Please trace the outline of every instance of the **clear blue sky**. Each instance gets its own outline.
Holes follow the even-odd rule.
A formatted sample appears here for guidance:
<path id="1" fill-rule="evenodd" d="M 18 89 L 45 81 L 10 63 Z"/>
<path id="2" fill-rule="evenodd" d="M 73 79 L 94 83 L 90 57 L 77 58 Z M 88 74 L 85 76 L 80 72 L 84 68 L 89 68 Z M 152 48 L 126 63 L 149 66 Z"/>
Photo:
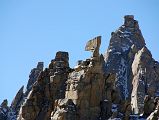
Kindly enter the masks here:
<path id="1" fill-rule="evenodd" d="M 123 22 L 123 16 L 127 14 L 133 14 L 139 22 L 142 32 L 147 44 L 147 46 L 151 51 L 155 59 L 159 60 L 159 15 L 159 0 L 62 0 L 0 0 L 0 102 L 7 97 L 10 103 L 18 90 L 22 85 L 26 85 L 30 71 L 34 67 L 35 67 L 38 61 L 45 61 L 45 67 L 47 67 L 49 63 L 54 57 L 56 52 L 60 50 L 68 51 L 70 56 L 70 65 L 73 67 L 79 59 L 84 59 L 90 56 L 90 53 L 84 51 L 85 43 L 90 39 L 98 35 L 102 35 L 102 40 L 101 53 L 104 53 L 108 46 L 109 41 L 111 32 L 117 29 Z"/>

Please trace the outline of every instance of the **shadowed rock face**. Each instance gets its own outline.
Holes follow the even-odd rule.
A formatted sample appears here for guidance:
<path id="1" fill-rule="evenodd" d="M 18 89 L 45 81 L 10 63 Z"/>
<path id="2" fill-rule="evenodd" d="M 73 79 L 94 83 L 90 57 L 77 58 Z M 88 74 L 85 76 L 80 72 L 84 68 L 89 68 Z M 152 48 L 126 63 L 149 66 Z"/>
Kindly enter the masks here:
<path id="1" fill-rule="evenodd" d="M 29 78 L 26 89 L 27 89 L 25 93 L 25 95 L 26 97 L 31 90 L 33 85 L 36 81 L 38 77 L 43 70 L 44 64 L 43 62 L 38 62 L 37 67 L 32 69 L 30 73 Z"/>
<path id="2" fill-rule="evenodd" d="M 112 33 L 112 37 L 111 37 L 109 46 L 107 51 L 105 55 L 105 59 L 106 65 L 105 64 L 106 73 L 110 74 L 108 73 L 114 74 L 116 75 L 115 86 L 119 93 L 122 100 L 124 99 L 125 100 L 130 99 L 131 92 L 132 86 L 131 88 L 132 78 L 131 72 L 132 73 L 131 69 L 131 65 L 134 59 L 134 57 L 138 50 L 143 49 L 141 48 L 145 46 L 145 42 L 142 35 L 137 22 L 132 15 L 127 15 L 129 16 L 125 16 L 124 23 L 119 29 Z"/>
<path id="3" fill-rule="evenodd" d="M 14 99 L 11 104 L 11 107 L 14 111 L 19 112 L 19 110 L 22 104 L 24 96 L 24 92 L 23 91 L 24 87 L 23 85 L 17 93 Z"/>
<path id="4" fill-rule="evenodd" d="M 29 93 L 26 100 L 22 106 L 20 110 L 19 116 L 19 120 L 23 119 L 27 120 L 32 119 L 42 120 L 49 119 L 51 114 L 51 110 L 52 112 L 54 108 L 54 102 L 56 99 L 60 99 L 64 98 L 65 94 L 65 90 L 66 86 L 65 83 L 67 79 L 69 69 L 68 59 L 69 61 L 68 53 L 66 52 L 57 52 L 56 55 L 55 59 L 52 60 L 48 68 L 41 72 L 37 79 L 37 80 L 34 84 L 32 89 Z"/>
<path id="5" fill-rule="evenodd" d="M 3 120 L 7 119 L 7 112 L 9 111 L 8 102 L 6 98 L 1 104 L 0 107 L 0 120 L 2 120 L 5 119 Z"/>
<path id="6" fill-rule="evenodd" d="M 109 46 L 104 56 L 99 53 L 101 42 L 101 36 L 98 36 L 88 41 L 85 48 L 86 51 L 91 51 L 92 55 L 89 59 L 83 60 L 79 60 L 77 65 L 73 68 L 69 68 L 69 54 L 66 52 L 60 51 L 56 53 L 55 59 L 52 60 L 48 67 L 43 70 L 43 62 L 39 62 L 36 68 L 32 69 L 29 78 L 25 93 L 23 91 L 24 87 L 21 88 L 16 95 L 10 107 L 7 104 L 7 100 L 4 100 L 0 107 L 0 120 L 76 120 L 109 120 L 113 119 L 132 120 L 146 119 L 151 120 L 157 120 L 159 116 L 159 63 L 153 59 L 151 53 L 146 46 L 144 39 L 141 32 L 137 21 L 135 20 L 133 15 L 126 15 L 124 18 L 124 24 L 114 32 L 112 32 Z"/>

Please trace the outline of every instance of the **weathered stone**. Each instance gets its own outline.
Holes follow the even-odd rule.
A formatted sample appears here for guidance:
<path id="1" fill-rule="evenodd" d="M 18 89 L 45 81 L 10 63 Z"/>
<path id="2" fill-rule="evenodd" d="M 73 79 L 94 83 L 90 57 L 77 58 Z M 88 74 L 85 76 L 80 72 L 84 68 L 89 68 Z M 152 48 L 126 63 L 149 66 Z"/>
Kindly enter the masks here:
<path id="1" fill-rule="evenodd" d="M 32 69 L 30 73 L 29 78 L 26 89 L 27 89 L 25 93 L 25 97 L 27 97 L 32 88 L 33 84 L 37 81 L 37 79 L 42 71 L 43 71 L 44 63 L 42 62 L 38 62 L 37 67 Z"/>
<path id="2" fill-rule="evenodd" d="M 16 95 L 12 103 L 11 107 L 8 107 L 6 99 L 0 106 L 0 120 L 16 120 L 14 119 L 23 120 L 69 120 L 112 120 L 116 119 L 123 120 L 141 120 L 139 119 L 156 120 L 159 118 L 159 102 L 158 104 L 159 96 L 159 63 L 153 59 L 151 54 L 146 45 L 138 24 L 133 15 L 126 15 L 124 18 L 124 24 L 115 31 L 111 33 L 111 37 L 108 49 L 105 55 L 100 54 L 99 50 L 101 42 L 101 36 L 96 37 L 88 41 L 85 48 L 86 51 L 90 51 L 94 54 L 89 59 L 77 61 L 79 62 L 72 70 L 69 66 L 69 56 L 67 52 L 60 51 L 56 53 L 55 59 L 51 60 L 48 68 L 43 69 L 43 62 L 39 62 L 36 68 L 32 69 L 27 86 L 26 92 L 23 94 L 23 86 Z"/>
<path id="3" fill-rule="evenodd" d="M 157 98 L 155 102 L 156 102 L 156 108 L 154 110 L 147 119 L 148 120 L 158 120 L 159 116 L 159 99 Z"/>
<path id="4" fill-rule="evenodd" d="M 126 15 L 125 17 L 124 15 L 125 22 L 124 20 L 124 25 L 128 27 L 134 27 L 134 21 L 135 23 L 134 18 L 134 16 L 132 15 Z"/>
<path id="5" fill-rule="evenodd" d="M 99 54 L 93 53 L 94 55 L 92 56 L 97 58 L 95 59 L 88 59 L 85 61 L 80 61 L 78 65 L 75 69 L 75 71 L 71 72 L 68 77 L 67 84 L 67 88 L 65 94 L 65 99 L 63 100 L 71 99 L 74 104 L 76 107 L 76 112 L 78 112 L 79 116 L 76 116 L 76 119 L 81 120 L 93 120 L 97 119 L 100 115 L 101 110 L 100 106 L 100 102 L 103 100 L 104 94 L 104 71 L 103 73 L 104 58 L 99 55 Z M 98 52 L 100 44 L 100 38 L 98 37 L 92 40 L 87 43 L 86 48 L 88 50 L 93 50 L 93 52 L 97 50 Z M 56 120 L 59 118 L 64 118 L 66 119 L 68 117 L 62 117 L 65 116 L 69 116 L 69 112 L 68 114 L 67 110 L 62 110 L 64 109 L 63 107 L 57 110 L 61 113 L 62 112 L 61 117 L 57 112 L 53 112 L 52 115 L 52 120 Z M 68 120 L 72 119 L 72 117 L 68 119 Z"/>
<path id="6" fill-rule="evenodd" d="M 24 90 L 24 86 L 22 86 L 17 93 L 14 99 L 11 104 L 11 108 L 18 112 L 19 112 L 20 108 L 22 104 L 24 95 L 24 91 L 22 90 Z"/>
<path id="7" fill-rule="evenodd" d="M 49 68 L 47 68 L 43 71 L 40 72 L 40 74 L 37 79 L 33 86 L 32 90 L 29 93 L 27 97 L 27 99 L 20 111 L 19 116 L 20 116 L 19 119 L 23 119 L 25 120 L 32 119 L 36 119 L 41 120 L 39 119 L 45 120 L 49 119 L 54 108 L 52 105 L 56 99 L 60 99 L 64 98 L 65 94 L 65 91 L 66 87 L 65 82 L 67 79 L 68 74 L 70 67 L 69 69 L 69 65 L 68 60 L 69 60 L 67 52 L 57 52 L 55 59 L 50 62 Z M 43 68 L 41 67 L 36 67 L 39 68 Z"/>
<path id="8" fill-rule="evenodd" d="M 155 97 L 155 95 L 159 88 L 158 87 L 159 81 L 158 76 L 156 72 L 156 71 L 153 66 L 155 66 L 154 61 L 151 54 L 146 47 L 143 47 L 142 49 L 138 51 L 138 52 L 135 56 L 134 61 L 132 65 L 132 69 L 133 75 L 134 76 L 132 84 L 133 84 L 132 97 L 132 109 L 133 109 L 135 113 L 142 113 L 143 111 L 144 103 L 144 99 L 145 95 L 149 95 L 151 97 Z M 151 108 L 150 111 L 152 111 Z"/>
<path id="9" fill-rule="evenodd" d="M 7 100 L 5 100 L 1 103 L 0 108 L 0 120 L 7 120 L 8 107 L 7 104 L 8 104 Z"/>
<path id="10" fill-rule="evenodd" d="M 55 101 L 55 110 L 57 111 L 52 112 L 51 116 L 51 120 L 76 120 L 77 118 L 77 112 L 76 107 L 72 100 L 70 99 L 66 99 L 62 100 L 58 99 L 60 100 Z"/>
<path id="11" fill-rule="evenodd" d="M 85 48 L 86 51 L 90 51 L 93 52 L 93 57 L 98 57 L 99 55 L 99 50 L 101 42 L 101 36 L 97 36 L 99 37 L 95 37 L 94 39 L 88 41 Z"/>
<path id="12" fill-rule="evenodd" d="M 151 97 L 147 95 L 146 94 L 144 101 L 143 115 L 144 116 L 147 118 L 150 114 L 154 111 L 155 107 L 154 99 Z"/>

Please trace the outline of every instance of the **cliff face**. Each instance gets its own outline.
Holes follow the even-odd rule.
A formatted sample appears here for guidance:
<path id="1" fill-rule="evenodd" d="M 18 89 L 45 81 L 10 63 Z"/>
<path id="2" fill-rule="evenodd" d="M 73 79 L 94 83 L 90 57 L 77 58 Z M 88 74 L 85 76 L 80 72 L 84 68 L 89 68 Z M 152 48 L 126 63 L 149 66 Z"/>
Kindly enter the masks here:
<path id="1" fill-rule="evenodd" d="M 48 68 L 43 69 L 43 63 L 39 62 L 36 68 L 32 69 L 25 92 L 23 91 L 24 87 L 19 90 L 10 107 L 7 106 L 7 99 L 2 103 L 0 109 L 0 120 L 16 120 L 14 119 L 23 120 L 109 120 L 113 119 L 130 120 L 136 120 L 140 119 L 157 120 L 159 117 L 159 63 L 153 59 L 151 53 L 146 46 L 145 42 L 137 22 L 131 14 L 124 17 L 124 24 L 114 32 L 112 32 L 109 46 L 104 56 L 98 52 L 99 50 L 101 42 L 101 36 L 96 37 L 88 41 L 84 50 L 92 52 L 91 58 L 84 60 L 80 60 L 74 68 L 69 68 L 69 53 L 60 51 L 56 53 L 55 59 L 52 60 Z"/>
<path id="2" fill-rule="evenodd" d="M 132 72 L 131 67 L 133 60 L 134 62 L 134 57 L 138 50 L 143 49 L 141 48 L 145 46 L 145 42 L 142 35 L 138 25 L 138 23 L 134 18 L 133 16 L 125 16 L 125 21 L 123 25 L 117 30 L 114 32 L 112 32 L 112 37 L 111 37 L 109 46 L 107 51 L 105 55 L 105 59 L 106 65 L 105 67 L 107 75 L 108 74 L 112 73 L 111 74 L 116 76 L 115 84 L 115 88 L 117 89 L 120 94 L 120 99 L 125 100 L 129 99 L 130 101 L 131 92 L 132 86 L 131 88 L 132 78 Z"/>

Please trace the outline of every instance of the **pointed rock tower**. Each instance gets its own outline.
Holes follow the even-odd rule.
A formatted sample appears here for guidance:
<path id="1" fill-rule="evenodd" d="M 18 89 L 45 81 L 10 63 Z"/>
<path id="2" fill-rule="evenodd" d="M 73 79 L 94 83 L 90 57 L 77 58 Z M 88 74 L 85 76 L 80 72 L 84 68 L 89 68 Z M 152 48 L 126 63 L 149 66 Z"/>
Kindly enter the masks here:
<path id="1" fill-rule="evenodd" d="M 101 42 L 101 36 L 98 36 L 88 41 L 84 50 L 93 52 L 91 57 L 85 60 L 79 60 L 78 65 L 73 68 L 69 67 L 69 53 L 60 51 L 56 53 L 55 59 L 52 60 L 48 68 L 43 69 L 43 62 L 39 62 L 36 68 L 32 69 L 30 74 L 26 92 L 23 92 L 23 86 L 16 95 L 10 107 L 7 106 L 7 99 L 0 106 L 0 120 L 76 120 L 138 120 L 142 119 L 155 120 L 159 119 L 159 63 L 153 59 L 151 53 L 146 46 L 144 39 L 141 32 L 137 21 L 135 20 L 133 15 L 126 15 L 124 18 L 124 24 L 114 32 L 112 32 L 109 46 L 104 56 L 98 52 L 99 50 Z"/>

